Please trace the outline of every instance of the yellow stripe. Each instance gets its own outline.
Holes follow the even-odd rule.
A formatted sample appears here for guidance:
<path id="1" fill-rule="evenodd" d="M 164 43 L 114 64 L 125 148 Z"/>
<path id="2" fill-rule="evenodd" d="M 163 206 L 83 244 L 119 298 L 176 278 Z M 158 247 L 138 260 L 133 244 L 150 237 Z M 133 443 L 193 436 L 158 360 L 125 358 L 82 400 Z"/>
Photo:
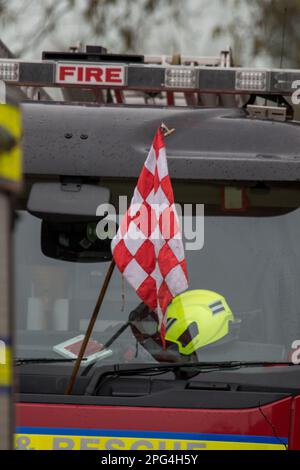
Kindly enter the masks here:
<path id="1" fill-rule="evenodd" d="M 0 387 L 6 387 L 11 385 L 12 379 L 12 361 L 11 348 L 7 346 L 6 347 L 4 342 L 0 341 Z"/>
<path id="2" fill-rule="evenodd" d="M 29 449 L 34 450 L 55 450 L 59 449 L 72 450 L 82 450 L 89 449 L 108 450 L 112 449 L 117 450 L 213 450 L 285 450 L 285 446 L 280 444 L 250 443 L 215 441 L 200 441 L 165 439 L 133 438 L 98 436 L 44 435 L 35 434 L 17 434 L 15 444 L 16 449 L 21 450 Z"/>
<path id="3" fill-rule="evenodd" d="M 0 154 L 0 179 L 2 179 L 18 183 L 21 181 L 22 170 L 20 145 L 17 145 L 14 149 L 9 152 L 4 152 Z M 9 132 L 19 141 L 21 137 L 21 116 L 20 111 L 16 108 L 12 106 L 1 104 L 0 107 L 0 125 L 4 128 Z"/>

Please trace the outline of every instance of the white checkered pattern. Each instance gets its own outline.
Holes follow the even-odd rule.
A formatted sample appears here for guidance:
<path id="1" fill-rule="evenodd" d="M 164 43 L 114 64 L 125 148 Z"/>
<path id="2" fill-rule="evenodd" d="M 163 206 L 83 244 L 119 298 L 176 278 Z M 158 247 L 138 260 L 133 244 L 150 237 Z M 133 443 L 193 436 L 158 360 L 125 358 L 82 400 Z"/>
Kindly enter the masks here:
<path id="1" fill-rule="evenodd" d="M 122 221 L 118 232 L 112 242 L 112 251 L 116 264 L 121 272 L 134 289 L 145 304 L 158 313 L 162 340 L 164 345 L 165 331 L 165 315 L 168 305 L 175 296 L 188 288 L 187 272 L 183 246 L 179 228 L 171 182 L 169 177 L 163 132 L 158 129 L 151 148 L 141 173 L 129 208 Z"/>

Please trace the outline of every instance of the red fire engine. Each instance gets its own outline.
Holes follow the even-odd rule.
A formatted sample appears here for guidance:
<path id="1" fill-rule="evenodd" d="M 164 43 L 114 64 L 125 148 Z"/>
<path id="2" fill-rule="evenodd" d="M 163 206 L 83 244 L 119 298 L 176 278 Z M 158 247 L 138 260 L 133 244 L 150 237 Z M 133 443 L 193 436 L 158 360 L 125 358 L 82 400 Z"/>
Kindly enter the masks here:
<path id="1" fill-rule="evenodd" d="M 0 59 L 0 79 L 6 83 L 7 92 L 19 93 L 23 112 L 24 191 L 18 202 L 15 235 L 16 370 L 18 378 L 16 424 L 16 449 L 176 449 L 300 449 L 300 374 L 297 358 L 297 348 L 300 337 L 299 294 L 300 260 L 299 242 L 300 228 L 300 130 L 290 98 L 295 91 L 292 84 L 300 78 L 300 70 L 240 68 L 233 66 L 230 50 L 223 51 L 219 57 L 169 57 L 108 54 L 103 48 L 87 47 L 86 51 L 44 52 L 42 60 L 33 62 L 8 58 Z M 184 237 L 191 290 L 203 289 L 223 294 L 239 327 L 224 341 L 212 341 L 188 357 L 173 349 L 163 351 L 156 336 L 157 326 L 154 316 L 141 305 L 134 291 L 122 283 L 122 276 L 115 270 L 111 277 L 91 336 L 90 351 L 82 362 L 73 387 L 66 393 L 80 342 L 86 330 L 111 259 L 110 240 L 97 237 L 99 223 L 108 234 L 117 227 L 118 214 L 124 213 L 124 198 L 130 199 L 155 131 L 162 121 L 176 130 L 167 140 L 168 162 L 177 203 L 186 211 Z M 105 344 L 109 353 L 97 356 L 97 344 Z M 194 338 L 185 336 L 177 343 L 183 348 Z"/>

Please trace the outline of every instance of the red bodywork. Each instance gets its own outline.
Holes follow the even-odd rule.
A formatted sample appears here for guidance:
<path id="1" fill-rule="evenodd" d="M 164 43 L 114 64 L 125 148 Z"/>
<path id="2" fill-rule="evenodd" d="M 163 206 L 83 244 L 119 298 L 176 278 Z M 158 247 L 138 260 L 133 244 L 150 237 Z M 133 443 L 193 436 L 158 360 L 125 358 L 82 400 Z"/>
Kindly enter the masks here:
<path id="1" fill-rule="evenodd" d="M 289 397 L 271 404 L 265 405 L 260 408 L 229 410 L 174 409 L 138 407 L 101 406 L 42 404 L 33 404 L 25 403 L 17 405 L 17 428 L 36 427 L 61 428 L 102 429 L 136 431 L 170 432 L 253 436 L 282 437 L 288 439 L 288 449 L 300 449 L 300 397 L 293 398 Z"/>

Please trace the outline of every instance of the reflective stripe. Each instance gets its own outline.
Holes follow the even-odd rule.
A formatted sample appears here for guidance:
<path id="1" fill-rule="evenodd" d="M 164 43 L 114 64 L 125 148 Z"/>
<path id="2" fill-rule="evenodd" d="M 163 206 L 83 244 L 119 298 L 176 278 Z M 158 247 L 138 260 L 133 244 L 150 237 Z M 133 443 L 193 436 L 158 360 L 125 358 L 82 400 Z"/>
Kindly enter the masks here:
<path id="1" fill-rule="evenodd" d="M 168 331 L 169 328 L 177 321 L 176 318 L 169 318 L 167 321 L 166 327 L 166 331 Z"/>
<path id="2" fill-rule="evenodd" d="M 216 308 L 213 310 L 213 314 L 219 313 L 220 312 L 225 311 L 225 309 L 222 305 L 222 307 Z"/>
<path id="3" fill-rule="evenodd" d="M 222 301 L 217 301 L 209 305 L 209 308 L 212 310 L 213 314 L 218 313 L 224 311 L 225 311 L 225 309 L 223 305 Z"/>
<path id="4" fill-rule="evenodd" d="M 17 429 L 15 439 L 16 449 L 23 450 L 49 450 L 54 449 L 77 450 L 81 449 L 132 450 L 142 449 L 147 450 L 233 450 L 285 450 L 288 443 L 287 437 L 240 435 L 189 433 L 183 432 L 180 433 L 142 430 L 137 431 L 124 429 L 120 430 L 94 429 L 47 428 L 31 427 L 21 427 Z"/>

